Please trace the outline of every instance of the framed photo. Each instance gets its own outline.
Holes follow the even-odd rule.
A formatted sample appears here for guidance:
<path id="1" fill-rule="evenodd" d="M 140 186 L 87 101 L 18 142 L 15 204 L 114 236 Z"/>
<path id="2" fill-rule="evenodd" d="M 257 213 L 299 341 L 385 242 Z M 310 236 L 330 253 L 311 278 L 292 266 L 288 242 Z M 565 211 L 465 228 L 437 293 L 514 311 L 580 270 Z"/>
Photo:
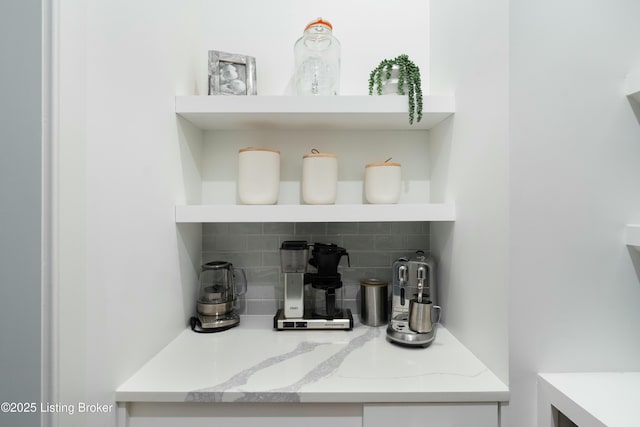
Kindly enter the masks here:
<path id="1" fill-rule="evenodd" d="M 257 95 L 256 76 L 256 66 L 254 57 L 211 50 L 208 53 L 209 83 L 209 95 Z"/>

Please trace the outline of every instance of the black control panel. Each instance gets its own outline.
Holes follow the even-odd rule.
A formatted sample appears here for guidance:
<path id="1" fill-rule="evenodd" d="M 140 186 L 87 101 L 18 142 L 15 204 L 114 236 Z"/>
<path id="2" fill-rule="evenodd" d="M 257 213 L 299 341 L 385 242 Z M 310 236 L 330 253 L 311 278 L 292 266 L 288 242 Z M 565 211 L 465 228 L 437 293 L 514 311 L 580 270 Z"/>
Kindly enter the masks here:
<path id="1" fill-rule="evenodd" d="M 300 329 L 304 329 L 308 328 L 308 323 L 305 321 L 284 321 L 283 323 L 283 327 L 285 328 Z"/>

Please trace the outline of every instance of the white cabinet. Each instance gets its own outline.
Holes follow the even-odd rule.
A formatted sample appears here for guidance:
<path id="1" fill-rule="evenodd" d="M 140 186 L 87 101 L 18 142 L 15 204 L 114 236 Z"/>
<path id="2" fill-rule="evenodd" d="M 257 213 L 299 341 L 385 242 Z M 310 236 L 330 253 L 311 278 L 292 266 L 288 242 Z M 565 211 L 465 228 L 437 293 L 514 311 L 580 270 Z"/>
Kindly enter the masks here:
<path id="1" fill-rule="evenodd" d="M 498 427 L 498 402 L 485 402 L 483 403 L 475 403 L 457 404 L 453 403 L 413 404 L 365 404 L 363 410 L 363 427 L 388 427 L 392 426 L 413 427 Z"/>
<path id="2" fill-rule="evenodd" d="M 210 427 L 214 426 L 227 427 L 349 427 L 362 427 L 362 405 L 352 404 L 291 404 L 287 403 L 269 404 L 241 404 L 237 403 L 223 404 L 181 403 L 136 403 L 129 405 L 127 409 L 120 407 L 122 412 L 126 411 L 128 416 L 122 414 L 119 418 L 118 427 Z"/>
<path id="3" fill-rule="evenodd" d="M 431 200 L 428 151 L 428 130 L 450 117 L 455 110 L 455 99 L 450 96 L 425 96 L 423 120 L 413 125 L 408 124 L 407 99 L 403 96 L 348 96 L 326 97 L 262 96 L 246 97 L 195 96 L 178 96 L 175 100 L 176 114 L 202 132 L 202 146 L 186 164 L 199 164 L 194 174 L 201 176 L 199 202 L 176 206 L 176 222 L 256 222 L 415 221 L 455 221 L 455 209 L 452 203 Z M 279 204 L 264 206 L 250 206 L 238 204 L 235 192 L 237 150 L 248 145 L 268 145 L 281 151 L 282 174 Z M 318 145 L 323 150 L 337 152 L 339 159 L 338 202 L 334 205 L 303 205 L 299 196 L 299 162 L 303 153 Z M 393 156 L 403 162 L 403 197 L 398 205 L 376 205 L 363 203 L 362 182 L 365 164 L 376 160 L 381 161 Z M 195 151 L 184 148 L 183 153 Z"/>
<path id="4" fill-rule="evenodd" d="M 294 404 L 287 403 L 255 404 L 153 403 L 136 403 L 120 407 L 121 415 L 118 427 L 208 427 L 213 426 L 236 427 L 360 427 L 392 427 L 396 426 L 409 427 L 498 427 L 498 402 L 483 402 L 483 403 L 391 404 Z"/>
<path id="5" fill-rule="evenodd" d="M 563 427 L 557 419 L 565 417 L 580 427 L 634 427 L 638 425 L 638 409 L 640 405 L 640 372 L 576 372 L 574 373 L 539 373 L 537 385 L 538 427 Z M 565 421 L 565 425 L 573 425 Z"/>

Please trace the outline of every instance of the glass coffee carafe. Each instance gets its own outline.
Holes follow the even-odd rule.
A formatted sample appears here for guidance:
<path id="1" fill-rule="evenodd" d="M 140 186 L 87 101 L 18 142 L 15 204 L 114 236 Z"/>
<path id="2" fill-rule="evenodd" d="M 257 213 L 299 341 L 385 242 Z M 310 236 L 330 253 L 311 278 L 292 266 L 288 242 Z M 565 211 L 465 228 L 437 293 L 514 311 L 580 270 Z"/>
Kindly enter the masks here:
<path id="1" fill-rule="evenodd" d="M 331 319 L 342 315 L 343 286 L 341 276 L 338 272 L 338 266 L 342 257 L 346 255 L 348 260 L 349 255 L 345 249 L 334 244 L 315 243 L 313 246 L 312 257 L 308 263 L 317 269 L 317 273 L 307 273 L 305 279 L 305 283 L 311 283 L 312 312 L 313 316 Z"/>
<path id="2" fill-rule="evenodd" d="M 311 286 L 310 291 L 312 314 L 314 317 L 329 318 L 338 317 L 342 315 L 343 300 L 344 294 L 341 282 L 334 282 L 328 286 L 319 285 Z"/>

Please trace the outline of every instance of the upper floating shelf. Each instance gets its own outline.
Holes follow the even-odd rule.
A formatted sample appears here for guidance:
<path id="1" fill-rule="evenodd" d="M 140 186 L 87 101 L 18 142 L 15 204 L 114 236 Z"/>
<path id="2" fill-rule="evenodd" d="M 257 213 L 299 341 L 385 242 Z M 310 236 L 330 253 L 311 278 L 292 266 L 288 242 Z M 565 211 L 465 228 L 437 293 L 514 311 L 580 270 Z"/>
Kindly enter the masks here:
<path id="1" fill-rule="evenodd" d="M 631 98 L 640 103 L 640 72 L 628 75 L 626 79 L 626 95 Z"/>
<path id="2" fill-rule="evenodd" d="M 319 130 L 429 130 L 455 112 L 455 100 L 453 96 L 424 96 L 423 101 L 423 117 L 420 123 L 408 124 L 408 101 L 406 96 L 342 96 L 328 97 L 263 96 L 176 96 L 175 103 L 176 113 L 200 128 L 206 130 L 294 129 Z"/>

